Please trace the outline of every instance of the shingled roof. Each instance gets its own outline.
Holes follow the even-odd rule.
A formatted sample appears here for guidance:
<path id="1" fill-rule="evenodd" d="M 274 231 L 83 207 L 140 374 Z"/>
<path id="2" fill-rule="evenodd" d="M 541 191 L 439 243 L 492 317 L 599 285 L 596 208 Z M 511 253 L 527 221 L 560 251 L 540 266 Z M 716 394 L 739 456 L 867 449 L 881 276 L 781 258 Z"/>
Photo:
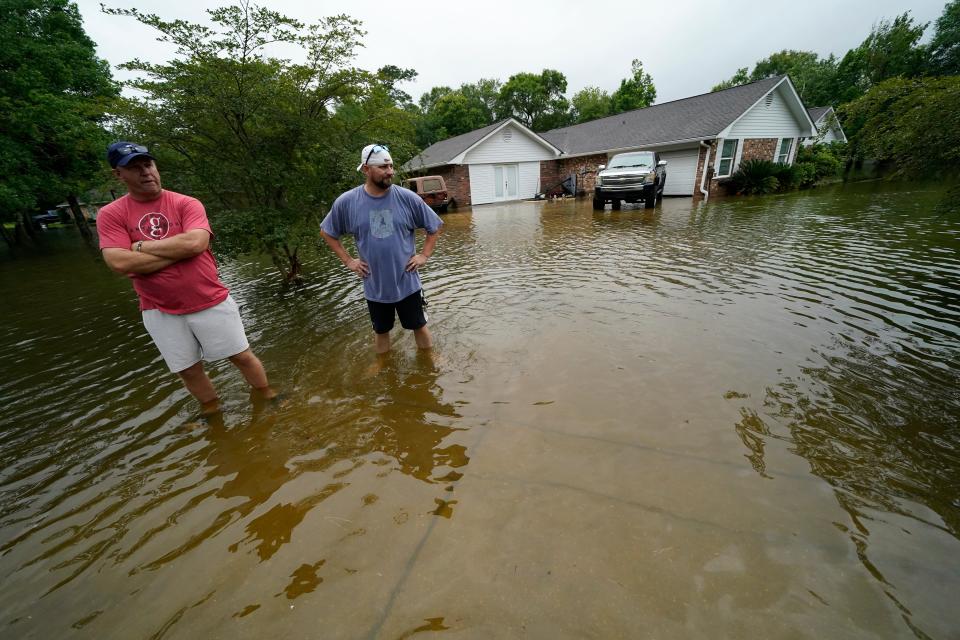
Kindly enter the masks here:
<path id="1" fill-rule="evenodd" d="M 414 170 L 422 168 L 427 168 L 449 164 L 451 160 L 478 142 L 511 119 L 508 118 L 483 128 L 440 141 L 432 145 L 403 165 L 404 170 Z"/>
<path id="2" fill-rule="evenodd" d="M 564 157 L 715 138 L 780 83 L 785 80 L 785 76 L 775 76 L 758 81 L 714 92 L 668 102 L 538 134 L 530 133 L 560 150 Z M 405 170 L 424 169 L 448 164 L 465 151 L 505 124 L 507 119 L 477 130 L 444 140 L 429 147 L 404 165 Z"/>
<path id="3" fill-rule="evenodd" d="M 815 123 L 825 114 L 833 107 L 813 107 L 806 110 L 811 120 Z"/>
<path id="4" fill-rule="evenodd" d="M 606 152 L 610 150 L 648 146 L 675 142 L 714 138 L 783 80 L 784 76 L 775 76 L 755 82 L 715 92 L 677 100 L 542 133 L 544 138 L 563 150 L 566 156 Z"/>

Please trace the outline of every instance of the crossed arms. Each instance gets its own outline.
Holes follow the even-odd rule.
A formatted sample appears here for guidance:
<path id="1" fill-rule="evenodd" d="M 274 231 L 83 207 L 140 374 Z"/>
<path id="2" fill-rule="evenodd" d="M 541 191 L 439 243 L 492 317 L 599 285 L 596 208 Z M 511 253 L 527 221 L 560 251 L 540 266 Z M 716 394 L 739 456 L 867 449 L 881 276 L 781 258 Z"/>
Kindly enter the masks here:
<path id="1" fill-rule="evenodd" d="M 118 273 L 150 274 L 167 267 L 181 260 L 191 258 L 205 251 L 209 246 L 210 234 L 206 229 L 193 229 L 162 240 L 146 240 L 132 243 L 130 249 L 116 248 L 104 248 L 102 253 L 104 260 L 110 269 Z M 140 243 L 139 251 L 135 250 Z"/>

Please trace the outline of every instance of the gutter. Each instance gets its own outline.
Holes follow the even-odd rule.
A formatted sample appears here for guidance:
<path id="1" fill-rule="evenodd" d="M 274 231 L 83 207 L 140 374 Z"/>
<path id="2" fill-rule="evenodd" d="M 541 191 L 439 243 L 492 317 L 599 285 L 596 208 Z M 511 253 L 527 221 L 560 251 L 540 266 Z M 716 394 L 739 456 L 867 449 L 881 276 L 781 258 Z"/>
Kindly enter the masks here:
<path id="1" fill-rule="evenodd" d="M 704 202 L 708 201 L 709 191 L 704 188 L 705 181 L 710 157 L 710 145 L 701 140 L 699 145 L 707 149 L 701 177 L 701 183 L 699 189 L 704 197 Z"/>

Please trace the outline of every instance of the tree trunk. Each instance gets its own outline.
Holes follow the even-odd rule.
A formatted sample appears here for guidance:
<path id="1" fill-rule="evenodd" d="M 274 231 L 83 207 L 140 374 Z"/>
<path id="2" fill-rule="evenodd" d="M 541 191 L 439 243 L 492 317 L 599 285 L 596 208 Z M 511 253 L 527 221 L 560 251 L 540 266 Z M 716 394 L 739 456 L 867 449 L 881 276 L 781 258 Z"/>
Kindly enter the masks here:
<path id="1" fill-rule="evenodd" d="M 298 254 L 298 249 L 290 250 L 287 244 L 283 244 L 283 255 L 275 248 L 271 253 L 271 259 L 281 276 L 284 286 L 288 286 L 293 284 L 301 287 L 304 283 L 302 276 L 302 264 L 299 259 Z"/>
<path id="2" fill-rule="evenodd" d="M 0 223 L 0 235 L 2 235 L 3 239 L 7 244 L 8 248 L 12 249 L 16 243 L 15 239 L 13 235 L 4 225 L 1 221 Z"/>
<path id="3" fill-rule="evenodd" d="M 74 194 L 68 194 L 67 200 L 75 222 L 82 236 L 88 243 L 92 241 L 92 233 L 81 209 L 78 200 Z"/>
<path id="4" fill-rule="evenodd" d="M 38 240 L 37 225 L 26 212 L 21 212 L 21 220 L 18 224 L 18 236 L 28 240 L 30 242 L 34 242 Z"/>

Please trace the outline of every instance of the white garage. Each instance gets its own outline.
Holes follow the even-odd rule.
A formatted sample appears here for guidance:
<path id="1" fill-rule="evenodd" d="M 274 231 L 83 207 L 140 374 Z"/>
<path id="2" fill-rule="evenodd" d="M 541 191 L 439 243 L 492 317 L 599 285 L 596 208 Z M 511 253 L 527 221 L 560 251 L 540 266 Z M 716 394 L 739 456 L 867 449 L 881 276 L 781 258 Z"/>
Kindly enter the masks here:
<path id="1" fill-rule="evenodd" d="M 660 152 L 660 158 L 667 161 L 667 178 L 663 195 L 688 196 L 694 194 L 699 151 L 697 147 L 688 149 Z"/>

